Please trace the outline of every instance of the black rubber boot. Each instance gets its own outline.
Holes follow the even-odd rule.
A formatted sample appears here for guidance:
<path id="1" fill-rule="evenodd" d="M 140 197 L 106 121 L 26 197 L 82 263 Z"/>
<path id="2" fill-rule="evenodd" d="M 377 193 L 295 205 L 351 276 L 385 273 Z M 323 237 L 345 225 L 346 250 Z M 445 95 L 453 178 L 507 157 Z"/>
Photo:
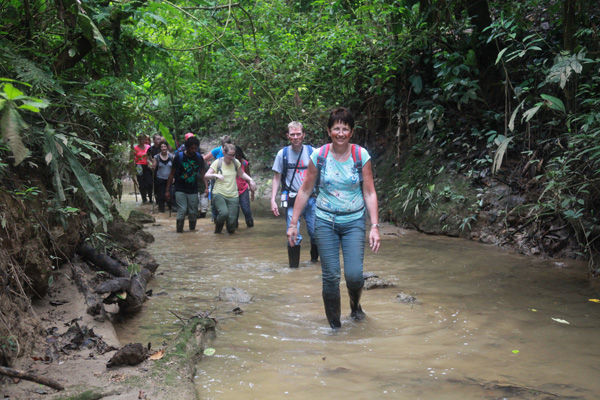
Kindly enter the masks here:
<path id="1" fill-rule="evenodd" d="M 218 223 L 220 222 L 215 222 L 215 229 L 214 233 L 217 234 L 223 233 L 222 232 L 224 226 L 224 222 Z"/>
<path id="2" fill-rule="evenodd" d="M 318 261 L 319 253 L 317 245 L 313 243 L 311 243 L 311 251 L 310 249 L 311 261 L 312 263 L 316 263 Z"/>
<path id="3" fill-rule="evenodd" d="M 288 246 L 288 252 L 289 264 L 290 268 L 298 268 L 299 266 L 301 245 L 297 245 L 293 247 Z"/>
<path id="4" fill-rule="evenodd" d="M 194 221 L 190 220 L 189 223 L 189 229 L 190 231 L 194 231 L 195 230 L 197 221 L 195 219 Z"/>
<path id="5" fill-rule="evenodd" d="M 336 293 L 327 293 L 323 292 L 323 298 L 326 315 L 329 323 L 332 329 L 337 329 L 341 327 L 341 323 L 340 319 L 341 313 L 341 304 L 340 295 L 339 291 Z"/>
<path id="6" fill-rule="evenodd" d="M 356 290 L 352 290 L 348 287 L 348 292 L 350 300 L 351 316 L 355 320 L 360 321 L 365 319 L 366 315 L 363 311 L 360 304 L 360 300 L 363 289 L 363 287 L 359 288 L 361 289 Z"/>
<path id="7" fill-rule="evenodd" d="M 254 221 L 252 220 L 248 220 L 250 221 L 246 221 L 246 224 L 248 228 L 250 228 L 254 227 Z"/>
<path id="8" fill-rule="evenodd" d="M 184 224 L 185 220 L 183 219 L 179 219 L 177 220 L 176 221 L 176 229 L 177 233 L 181 233 L 183 232 Z"/>

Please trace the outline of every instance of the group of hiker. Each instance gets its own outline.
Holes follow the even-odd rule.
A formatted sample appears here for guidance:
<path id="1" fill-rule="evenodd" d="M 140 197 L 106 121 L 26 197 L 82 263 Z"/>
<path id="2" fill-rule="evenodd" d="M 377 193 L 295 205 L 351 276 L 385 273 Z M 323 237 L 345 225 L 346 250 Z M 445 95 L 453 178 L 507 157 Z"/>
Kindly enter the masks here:
<path id="1" fill-rule="evenodd" d="M 370 156 L 366 149 L 350 142 L 354 132 L 355 117 L 349 109 L 342 107 L 332 110 L 326 129 L 332 142 L 317 148 L 304 144 L 305 133 L 301 122 L 289 122 L 287 136 L 291 144 L 278 151 L 273 167 L 271 210 L 276 217 L 280 215 L 280 207 L 286 210 L 288 261 L 291 268 L 299 268 L 302 237 L 299 232 L 300 218 L 304 218 L 310 240 L 311 262 L 317 262 L 320 256 L 323 282 L 322 295 L 329 325 L 335 330 L 341 326 L 341 305 L 339 285 L 341 278 L 340 246 L 344 261 L 344 275 L 350 299 L 351 319 L 360 320 L 365 318 L 360 302 L 364 282 L 363 265 L 366 229 L 369 224 L 369 247 L 376 253 L 380 246 L 377 196 L 375 190 Z M 143 193 L 142 183 L 152 182 L 152 170 L 155 176 L 154 187 L 159 211 L 164 211 L 164 200 L 169 201 L 173 195 L 171 189 L 173 185 L 177 209 L 176 232 L 182 232 L 187 213 L 190 231 L 195 229 L 200 198 L 210 196 L 216 233 L 221 233 L 225 226 L 230 235 L 236 230 L 240 205 L 245 216 L 247 227 L 254 227 L 250 209 L 250 197 L 256 189 L 256 184 L 250 175 L 249 164 L 240 148 L 232 144 L 229 136 L 224 137 L 221 145 L 203 157 L 198 151 L 200 141 L 189 132 L 184 143 L 172 156 L 165 141 L 155 136 L 154 146 L 145 147 L 148 156 L 144 165 L 142 141 L 133 149 L 138 173 L 137 177 L 143 202 L 152 201 L 152 195 L 146 185 Z M 198 182 L 204 182 L 204 192 L 199 195 Z M 281 185 L 280 203 L 276 200 Z M 153 156 L 149 150 L 156 145 Z"/>
<path id="2" fill-rule="evenodd" d="M 190 230 L 195 230 L 198 217 L 202 218 L 206 217 L 209 202 L 208 197 L 212 195 L 212 215 L 215 222 L 215 233 L 220 233 L 226 223 L 229 234 L 233 234 L 237 225 L 240 204 L 248 227 L 252 227 L 254 223 L 250 206 L 250 198 L 254 197 L 255 184 L 246 172 L 249 171 L 249 163 L 246 159 L 242 149 L 232 144 L 230 136 L 225 136 L 222 140 L 222 145 L 214 149 L 205 156 L 199 153 L 200 140 L 191 133 L 186 133 L 185 142 L 171 154 L 169 144 L 159 135 L 155 135 L 153 145 L 147 144 L 147 137 L 143 135 L 138 136 L 139 143 L 132 148 L 136 170 L 136 182 L 144 203 L 152 202 L 153 192 L 159 212 L 165 212 L 165 204 L 176 210 L 176 232 L 182 233 L 187 215 Z M 210 160 L 215 161 L 208 167 Z"/>

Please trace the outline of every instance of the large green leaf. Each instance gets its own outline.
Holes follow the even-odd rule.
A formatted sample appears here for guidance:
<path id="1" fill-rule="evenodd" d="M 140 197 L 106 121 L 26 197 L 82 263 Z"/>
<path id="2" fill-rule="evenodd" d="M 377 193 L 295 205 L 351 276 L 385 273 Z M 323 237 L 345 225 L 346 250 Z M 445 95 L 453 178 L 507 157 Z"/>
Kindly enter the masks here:
<path id="1" fill-rule="evenodd" d="M 57 149 L 58 144 L 56 142 L 54 138 L 54 131 L 47 125 L 44 131 L 44 137 L 45 141 L 44 146 L 44 151 L 46 154 L 46 161 L 50 166 L 52 174 L 52 183 L 60 202 L 65 202 L 66 198 L 60 176 L 60 171 L 57 160 L 61 157 Z"/>
<path id="2" fill-rule="evenodd" d="M 541 96 L 546 102 L 545 104 L 550 108 L 555 110 L 562 111 L 564 114 L 566 111 L 564 104 L 559 98 L 545 94 L 541 94 Z"/>
<path id="3" fill-rule="evenodd" d="M 67 160 L 80 185 L 90 200 L 98 210 L 105 218 L 107 221 L 111 219 L 110 209 L 111 205 L 111 198 L 103 184 L 100 177 L 86 171 L 66 144 L 62 141 L 58 141 L 63 150 L 63 154 Z"/>
<path id="4" fill-rule="evenodd" d="M 167 143 L 168 143 L 171 148 L 175 149 L 176 147 L 174 139 L 169 130 L 162 122 L 159 122 L 159 130 Z"/>

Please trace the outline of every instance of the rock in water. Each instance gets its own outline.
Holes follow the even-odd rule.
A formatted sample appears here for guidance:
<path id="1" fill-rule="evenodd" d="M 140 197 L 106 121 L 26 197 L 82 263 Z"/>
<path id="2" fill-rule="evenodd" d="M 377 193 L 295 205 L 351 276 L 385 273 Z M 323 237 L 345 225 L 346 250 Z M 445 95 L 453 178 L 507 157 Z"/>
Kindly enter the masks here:
<path id="1" fill-rule="evenodd" d="M 223 301 L 232 302 L 244 303 L 248 303 L 252 300 L 252 296 L 251 296 L 245 291 L 241 289 L 233 287 L 225 287 L 220 290 L 219 295 L 219 300 Z"/>
<path id="2" fill-rule="evenodd" d="M 410 303 L 414 303 L 416 300 L 417 299 L 413 296 L 408 295 L 403 292 L 402 292 L 396 296 L 396 298 L 399 302 Z"/>
<path id="3" fill-rule="evenodd" d="M 367 290 L 383 288 L 390 288 L 395 286 L 395 284 L 389 280 L 385 280 L 377 277 L 372 277 L 368 278 L 365 278 L 364 285 L 364 290 Z"/>
<path id="4" fill-rule="evenodd" d="M 146 359 L 148 355 L 148 349 L 140 343 L 129 343 L 117 351 L 113 356 L 107 363 L 107 368 L 123 365 L 135 365 L 140 363 Z"/>

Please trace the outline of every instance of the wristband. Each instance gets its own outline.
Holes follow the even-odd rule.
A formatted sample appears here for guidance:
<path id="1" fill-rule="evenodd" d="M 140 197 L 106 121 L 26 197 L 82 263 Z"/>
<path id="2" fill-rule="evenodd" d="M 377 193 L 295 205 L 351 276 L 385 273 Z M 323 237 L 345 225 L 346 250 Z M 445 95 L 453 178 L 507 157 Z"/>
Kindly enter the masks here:
<path id="1" fill-rule="evenodd" d="M 381 226 L 378 224 L 371 224 L 371 227 L 375 227 L 379 228 Z"/>

